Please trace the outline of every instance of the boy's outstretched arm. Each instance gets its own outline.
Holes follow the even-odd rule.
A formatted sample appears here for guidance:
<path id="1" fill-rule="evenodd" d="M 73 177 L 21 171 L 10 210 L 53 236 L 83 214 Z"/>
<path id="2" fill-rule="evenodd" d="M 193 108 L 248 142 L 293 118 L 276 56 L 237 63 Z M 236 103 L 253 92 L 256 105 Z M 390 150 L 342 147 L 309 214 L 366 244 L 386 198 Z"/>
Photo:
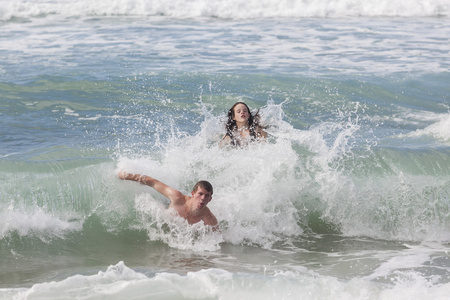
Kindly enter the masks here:
<path id="1" fill-rule="evenodd" d="M 121 169 L 118 173 L 118 177 L 123 180 L 128 180 L 140 182 L 142 184 L 147 185 L 153 188 L 160 193 L 166 197 L 175 204 L 185 203 L 185 197 L 182 193 L 175 189 L 152 177 L 145 175 L 136 174 L 128 173 Z"/>

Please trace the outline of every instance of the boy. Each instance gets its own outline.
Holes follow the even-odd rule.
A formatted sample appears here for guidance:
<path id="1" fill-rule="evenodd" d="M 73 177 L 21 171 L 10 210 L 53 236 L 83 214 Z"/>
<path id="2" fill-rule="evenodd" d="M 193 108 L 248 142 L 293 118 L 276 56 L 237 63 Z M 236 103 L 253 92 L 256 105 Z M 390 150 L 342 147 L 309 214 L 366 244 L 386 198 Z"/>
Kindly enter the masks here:
<path id="1" fill-rule="evenodd" d="M 218 229 L 218 221 L 206 205 L 212 200 L 213 189 L 212 185 L 206 181 L 201 181 L 197 182 L 192 191 L 190 196 L 183 194 L 177 190 L 149 176 L 137 174 L 131 174 L 122 170 L 118 172 L 118 177 L 123 180 L 139 181 L 142 184 L 150 186 L 170 200 L 170 205 L 180 216 L 187 220 L 190 225 L 202 221 L 207 225 L 212 226 L 214 231 Z"/>

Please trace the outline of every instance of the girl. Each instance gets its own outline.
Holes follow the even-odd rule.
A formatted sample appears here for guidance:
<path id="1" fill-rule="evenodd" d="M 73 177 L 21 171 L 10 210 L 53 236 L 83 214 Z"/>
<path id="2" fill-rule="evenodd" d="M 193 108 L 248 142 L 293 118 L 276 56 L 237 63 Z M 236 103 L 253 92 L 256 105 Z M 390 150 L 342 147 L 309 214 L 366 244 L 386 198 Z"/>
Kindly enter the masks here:
<path id="1" fill-rule="evenodd" d="M 226 133 L 222 140 L 221 144 L 222 146 L 227 145 L 237 146 L 241 147 L 246 145 L 252 141 L 258 141 L 266 138 L 268 134 L 264 131 L 264 127 L 259 124 L 259 110 L 253 115 L 252 115 L 248 106 L 242 102 L 236 102 L 228 112 L 228 119 L 226 125 Z"/>

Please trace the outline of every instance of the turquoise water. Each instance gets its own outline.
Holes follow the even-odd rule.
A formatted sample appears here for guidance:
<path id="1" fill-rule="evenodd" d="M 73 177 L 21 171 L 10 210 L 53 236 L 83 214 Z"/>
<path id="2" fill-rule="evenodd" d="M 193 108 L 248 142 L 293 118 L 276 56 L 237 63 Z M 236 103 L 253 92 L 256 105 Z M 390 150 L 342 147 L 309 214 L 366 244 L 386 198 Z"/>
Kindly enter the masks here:
<path id="1" fill-rule="evenodd" d="M 379 299 L 446 299 L 449 291 L 450 192 L 449 31 L 448 4 L 444 1 L 382 3 L 326 1 L 324 5 L 302 1 L 265 3 L 234 1 L 225 6 L 217 2 L 174 2 L 114 1 L 108 6 L 98 1 L 58 1 L 5 1 L 0 14 L 0 216 L 0 299 L 74 298 L 191 299 Z M 208 179 L 215 188 L 210 208 L 220 221 L 221 233 L 212 232 L 201 224 L 190 225 L 166 212 L 167 200 L 147 187 L 117 179 L 117 168 L 151 175 L 187 194 L 197 180 Z M 236 150 L 222 149 L 218 144 L 223 135 L 226 112 L 237 101 L 244 101 L 255 111 L 259 109 L 269 136 L 267 142 Z"/>

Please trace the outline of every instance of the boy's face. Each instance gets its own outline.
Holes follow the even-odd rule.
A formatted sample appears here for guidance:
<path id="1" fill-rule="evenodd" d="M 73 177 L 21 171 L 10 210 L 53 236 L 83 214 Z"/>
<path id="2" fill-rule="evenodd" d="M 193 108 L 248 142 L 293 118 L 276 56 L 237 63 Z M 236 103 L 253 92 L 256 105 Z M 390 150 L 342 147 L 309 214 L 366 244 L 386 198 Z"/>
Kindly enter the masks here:
<path id="1" fill-rule="evenodd" d="M 196 204 L 196 208 L 200 210 L 201 209 L 202 209 L 212 200 L 212 196 L 211 192 L 209 192 L 201 187 L 198 187 L 196 191 L 194 192 L 193 190 L 191 193 L 192 198 L 194 199 L 194 203 Z"/>

